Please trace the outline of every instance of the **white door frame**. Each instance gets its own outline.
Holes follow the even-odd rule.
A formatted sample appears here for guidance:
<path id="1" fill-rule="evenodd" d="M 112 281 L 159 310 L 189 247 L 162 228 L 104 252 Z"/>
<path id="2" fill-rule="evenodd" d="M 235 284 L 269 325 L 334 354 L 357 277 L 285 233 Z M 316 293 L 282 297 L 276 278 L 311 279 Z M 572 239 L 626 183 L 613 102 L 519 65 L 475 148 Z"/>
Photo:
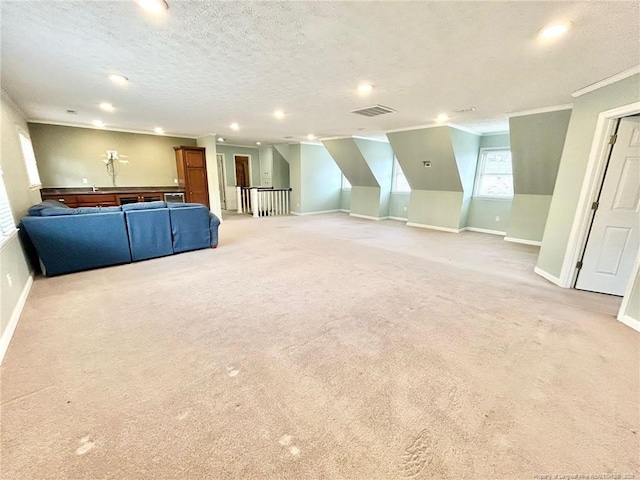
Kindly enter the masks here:
<path id="1" fill-rule="evenodd" d="M 567 249 L 562 266 L 559 278 L 559 286 L 566 288 L 574 288 L 578 272 L 576 266 L 585 247 L 591 223 L 592 211 L 591 206 L 596 200 L 603 181 L 609 150 L 609 140 L 614 131 L 616 123 L 619 118 L 640 113 L 640 101 L 620 107 L 601 112 L 598 117 L 591 149 L 588 160 L 584 179 L 569 238 Z M 635 275 L 628 281 L 633 285 Z"/>
<path id="2" fill-rule="evenodd" d="M 234 176 L 236 183 L 236 187 L 237 185 L 237 176 L 235 170 L 235 160 L 237 156 L 244 157 L 248 157 L 249 159 L 249 186 L 251 187 L 253 186 L 252 171 L 252 158 L 251 154 L 234 153 L 233 155 L 234 161 Z"/>
<path id="3" fill-rule="evenodd" d="M 226 171 L 226 167 L 225 165 L 226 161 L 225 154 L 216 152 L 216 169 L 217 165 L 218 156 L 222 157 L 221 158 L 222 177 L 219 181 L 219 188 L 221 186 L 224 197 L 225 209 L 227 205 L 227 194 L 226 187 L 227 189 Z"/>

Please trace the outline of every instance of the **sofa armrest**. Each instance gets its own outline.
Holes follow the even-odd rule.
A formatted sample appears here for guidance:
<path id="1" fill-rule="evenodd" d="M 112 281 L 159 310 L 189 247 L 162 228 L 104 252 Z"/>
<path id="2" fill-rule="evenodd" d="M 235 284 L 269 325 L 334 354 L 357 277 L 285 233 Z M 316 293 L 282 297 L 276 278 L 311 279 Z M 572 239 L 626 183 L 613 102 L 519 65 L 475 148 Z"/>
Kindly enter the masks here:
<path id="1" fill-rule="evenodd" d="M 218 228 L 221 222 L 217 216 L 211 212 L 209 212 L 210 221 L 209 226 L 211 238 L 211 246 L 214 247 L 218 245 Z"/>

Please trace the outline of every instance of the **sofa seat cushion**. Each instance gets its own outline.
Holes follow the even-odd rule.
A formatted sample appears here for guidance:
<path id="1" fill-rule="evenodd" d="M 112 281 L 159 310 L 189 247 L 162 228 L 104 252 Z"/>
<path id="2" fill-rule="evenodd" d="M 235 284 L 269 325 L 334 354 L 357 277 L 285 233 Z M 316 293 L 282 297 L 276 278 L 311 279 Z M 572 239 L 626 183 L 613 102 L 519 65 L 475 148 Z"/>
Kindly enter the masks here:
<path id="1" fill-rule="evenodd" d="M 211 246 L 210 221 L 209 211 L 204 205 L 198 204 L 192 204 L 188 207 L 169 209 L 171 224 L 171 230 L 173 238 L 173 252 L 176 253 L 203 248 L 207 248 Z"/>
<path id="2" fill-rule="evenodd" d="M 131 256 L 123 211 L 103 214 L 72 215 L 53 217 L 24 217 L 21 224 L 25 229 L 31 242 L 35 247 L 48 276 L 131 262 Z"/>
<path id="3" fill-rule="evenodd" d="M 169 255 L 173 254 L 170 222 L 168 209 L 164 208 L 163 209 L 131 210 L 125 212 L 126 218 L 127 228 L 133 261 L 136 261 Z"/>
<path id="4" fill-rule="evenodd" d="M 122 210 L 125 211 L 141 210 L 160 209 L 167 208 L 166 202 L 162 201 L 153 201 L 151 202 L 143 202 L 133 203 L 122 205 Z"/>

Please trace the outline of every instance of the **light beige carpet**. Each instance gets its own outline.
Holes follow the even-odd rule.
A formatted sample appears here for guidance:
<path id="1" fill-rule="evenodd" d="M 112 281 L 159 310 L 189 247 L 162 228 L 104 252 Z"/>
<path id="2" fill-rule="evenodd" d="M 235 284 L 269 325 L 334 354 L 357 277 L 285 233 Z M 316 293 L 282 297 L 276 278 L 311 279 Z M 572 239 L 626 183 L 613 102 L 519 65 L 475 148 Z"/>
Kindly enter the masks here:
<path id="1" fill-rule="evenodd" d="M 504 242 L 500 237 L 468 232 L 457 235 L 411 228 L 394 221 L 375 222 L 334 214 L 315 217 L 266 218 L 232 217 L 222 225 L 220 247 L 143 262 L 36 281 L 1 370 L 2 392 L 1 474 L 6 479 L 78 478 L 307 479 L 533 479 L 545 474 L 615 474 L 640 476 L 638 461 L 639 335 L 615 320 L 619 298 L 555 287 L 533 273 L 537 248 Z"/>

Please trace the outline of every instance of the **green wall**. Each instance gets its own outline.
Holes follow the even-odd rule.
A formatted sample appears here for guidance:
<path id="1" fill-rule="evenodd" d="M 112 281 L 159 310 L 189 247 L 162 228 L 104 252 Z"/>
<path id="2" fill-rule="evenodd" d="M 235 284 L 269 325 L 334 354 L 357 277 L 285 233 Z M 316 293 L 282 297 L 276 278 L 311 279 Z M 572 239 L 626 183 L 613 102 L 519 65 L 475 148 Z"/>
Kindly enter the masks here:
<path id="1" fill-rule="evenodd" d="M 571 115 L 571 109 L 552 112 L 514 117 L 509 119 L 514 180 L 514 197 L 512 203 L 510 222 L 506 234 L 506 238 L 538 242 L 542 240 L 543 235 L 567 131 Z"/>
<path id="2" fill-rule="evenodd" d="M 410 196 L 410 205 L 408 211 L 408 223 L 451 229 L 456 231 L 460 229 L 461 209 L 463 198 L 463 192 L 449 192 L 416 190 L 412 190 Z"/>
<path id="3" fill-rule="evenodd" d="M 540 269 L 559 278 L 567 250 L 570 235 L 586 171 L 586 167 L 594 136 L 598 116 L 601 112 L 636 102 L 640 97 L 640 74 L 625 79 L 576 98 L 575 100 L 557 176 L 553 197 L 551 202 L 537 265 Z"/>
<path id="4" fill-rule="evenodd" d="M 290 179 L 289 164 L 276 148 L 273 148 L 272 182 L 274 188 L 290 188 Z"/>
<path id="5" fill-rule="evenodd" d="M 504 235 L 509 224 L 511 211 L 512 199 L 492 199 L 472 197 L 470 203 L 467 224 L 468 227 L 499 232 Z M 480 148 L 510 148 L 510 137 L 508 133 L 495 135 L 485 135 L 480 137 Z"/>
<path id="6" fill-rule="evenodd" d="M 302 210 L 302 198 L 301 194 L 302 184 L 301 148 L 301 144 L 292 144 L 290 145 L 276 146 L 277 149 L 281 154 L 286 155 L 286 158 L 289 164 L 291 193 L 290 208 L 291 211 L 300 213 Z"/>
<path id="7" fill-rule="evenodd" d="M 107 150 L 116 150 L 119 154 L 129 156 L 127 164 L 116 163 L 116 186 L 172 186 L 177 175 L 174 146 L 195 146 L 197 140 L 157 135 L 119 132 L 98 129 L 31 123 L 29 127 L 43 186 L 48 187 L 89 187 L 94 184 L 98 187 L 112 187 L 112 181 L 102 160 Z M 83 178 L 88 180 L 87 185 L 82 182 Z"/>
<path id="8" fill-rule="evenodd" d="M 389 217 L 408 219 L 408 210 L 410 199 L 410 194 L 400 193 L 391 193 L 390 197 L 389 210 Z"/>
<path id="9" fill-rule="evenodd" d="M 333 140 L 323 141 L 323 144 L 342 172 L 349 181 L 352 186 L 373 187 L 378 187 L 380 186 L 362 154 L 358 146 L 353 138 L 342 138 Z"/>
<path id="10" fill-rule="evenodd" d="M 300 156 L 300 209 L 294 208 L 297 202 L 293 204 L 292 210 L 302 213 L 308 213 L 331 210 L 339 210 L 341 206 L 341 186 L 342 174 L 332 157 L 323 145 L 307 144 L 299 144 Z"/>
<path id="11" fill-rule="evenodd" d="M 1 100 L 1 121 L 0 128 L 1 136 L 0 167 L 3 173 L 2 178 L 6 188 L 14 219 L 17 223 L 26 214 L 29 207 L 40 201 L 39 189 L 30 190 L 16 126 L 21 128 L 24 132 L 29 133 L 29 127 L 22 113 L 14 107 L 12 102 L 3 92 Z M 29 265 L 17 235 L 3 244 L 0 250 L 0 334 L 4 334 L 8 323 L 32 275 Z M 7 275 L 11 277 L 11 286 L 8 280 Z"/>
<path id="12" fill-rule="evenodd" d="M 246 155 L 250 156 L 251 164 L 251 186 L 261 186 L 260 171 L 260 160 L 258 148 L 237 146 L 220 144 L 218 142 L 217 147 L 217 154 L 224 153 L 225 163 L 226 186 L 236 186 L 235 171 L 235 166 L 234 155 Z"/>
<path id="13" fill-rule="evenodd" d="M 341 210 L 343 210 L 350 211 L 351 205 L 351 190 L 349 189 L 345 189 L 341 190 Z"/>
<path id="14" fill-rule="evenodd" d="M 390 198 L 392 185 L 392 181 L 394 153 L 389 143 L 358 138 L 356 138 L 355 142 L 380 187 L 378 217 L 385 217 L 389 215 Z"/>
<path id="15" fill-rule="evenodd" d="M 621 313 L 634 321 L 638 322 L 636 327 L 640 327 L 640 270 L 636 275 L 632 289 L 630 294 L 625 312 Z"/>

